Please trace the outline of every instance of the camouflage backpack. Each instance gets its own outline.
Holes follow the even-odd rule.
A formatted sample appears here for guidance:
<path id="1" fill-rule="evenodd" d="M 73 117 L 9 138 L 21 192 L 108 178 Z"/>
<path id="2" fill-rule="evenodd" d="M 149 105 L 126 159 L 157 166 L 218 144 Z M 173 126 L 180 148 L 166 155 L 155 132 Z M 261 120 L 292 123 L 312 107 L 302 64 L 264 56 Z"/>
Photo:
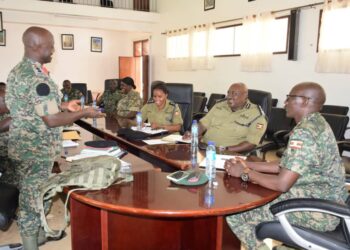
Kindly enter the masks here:
<path id="1" fill-rule="evenodd" d="M 73 162 L 70 169 L 61 173 L 55 175 L 49 178 L 47 182 L 40 187 L 40 195 L 37 201 L 38 206 L 41 219 L 41 223 L 47 236 L 56 237 L 60 236 L 69 222 L 69 218 L 67 210 L 67 206 L 70 194 L 77 190 L 97 190 L 105 188 L 113 184 L 116 184 L 124 182 L 129 182 L 133 180 L 133 176 L 129 175 L 125 176 L 120 173 L 121 163 L 119 159 L 109 156 L 100 156 L 78 160 Z M 43 205 L 45 200 L 52 198 L 58 192 L 62 192 L 63 188 L 69 186 L 79 186 L 79 188 L 72 189 L 68 193 L 65 205 L 65 225 L 63 229 L 59 230 L 53 230 L 48 226 Z"/>

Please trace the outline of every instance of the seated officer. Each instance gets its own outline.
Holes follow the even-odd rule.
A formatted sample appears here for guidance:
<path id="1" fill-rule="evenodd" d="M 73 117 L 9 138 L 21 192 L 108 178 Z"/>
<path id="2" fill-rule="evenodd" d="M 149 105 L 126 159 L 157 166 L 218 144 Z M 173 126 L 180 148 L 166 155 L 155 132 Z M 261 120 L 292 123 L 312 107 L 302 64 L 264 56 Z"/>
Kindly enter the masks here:
<path id="1" fill-rule="evenodd" d="M 116 118 L 130 119 L 134 119 L 136 115 L 140 110 L 142 106 L 142 100 L 139 93 L 133 89 L 137 89 L 133 79 L 130 77 L 126 77 L 121 80 L 121 90 L 124 95 L 122 99 L 119 102 L 117 106 Z"/>
<path id="2" fill-rule="evenodd" d="M 348 196 L 345 186 L 345 172 L 332 129 L 319 112 L 326 99 L 324 90 L 319 84 L 306 82 L 293 87 L 285 102 L 286 116 L 295 119 L 297 124 L 291 133 L 287 148 L 280 162 L 251 162 L 228 160 L 224 163 L 228 176 L 239 177 L 245 182 L 252 182 L 270 189 L 283 192 L 277 199 L 261 207 L 245 212 L 227 217 L 227 221 L 232 231 L 248 249 L 270 249 L 262 242 L 257 240 L 255 233 L 255 226 L 264 221 L 271 221 L 275 219 L 269 209 L 272 204 L 285 200 L 295 198 L 316 198 L 328 200 L 343 204 Z M 288 220 L 293 224 L 300 225 L 319 231 L 332 231 L 339 223 L 338 217 L 312 212 L 289 213 Z"/>
<path id="3" fill-rule="evenodd" d="M 241 83 L 235 83 L 230 86 L 227 95 L 227 100 L 223 100 L 214 105 L 214 106 L 199 123 L 199 136 L 203 135 L 202 142 L 214 141 L 217 146 L 225 147 L 228 150 L 236 152 L 244 152 L 252 150 L 260 141 L 265 132 L 267 125 L 267 120 L 265 114 L 258 105 L 251 103 L 248 99 L 248 90 L 245 84 Z M 186 131 L 184 138 L 185 140 L 189 138 L 190 133 Z"/>
<path id="4" fill-rule="evenodd" d="M 151 125 L 151 129 L 165 129 L 171 132 L 179 132 L 183 123 L 181 112 L 177 104 L 167 98 L 168 96 L 168 91 L 164 83 L 160 82 L 152 88 L 152 94 L 153 98 L 141 109 L 143 121 L 148 121 Z"/>
<path id="5" fill-rule="evenodd" d="M 61 91 L 63 95 L 63 96 L 61 101 L 64 102 L 64 101 L 79 100 L 82 95 L 83 95 L 79 90 L 72 88 L 71 83 L 69 80 L 64 80 L 63 83 L 63 89 L 62 87 Z M 66 94 L 68 98 L 68 100 L 64 100 L 65 96 Z"/>
<path id="6" fill-rule="evenodd" d="M 107 87 L 107 88 L 103 93 L 97 100 L 97 105 L 101 105 L 103 102 L 104 106 L 104 112 L 109 116 L 113 115 L 117 111 L 117 107 L 118 103 L 123 97 L 123 95 L 118 87 L 118 82 L 115 78 L 115 80 L 110 81 L 108 86 Z"/>

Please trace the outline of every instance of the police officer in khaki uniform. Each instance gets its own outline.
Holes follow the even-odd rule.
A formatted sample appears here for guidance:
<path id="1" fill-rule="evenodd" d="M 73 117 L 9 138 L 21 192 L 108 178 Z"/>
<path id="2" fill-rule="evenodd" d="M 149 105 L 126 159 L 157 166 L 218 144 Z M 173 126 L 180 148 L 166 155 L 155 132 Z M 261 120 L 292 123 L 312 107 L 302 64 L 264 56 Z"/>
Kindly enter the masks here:
<path id="1" fill-rule="evenodd" d="M 243 152 L 252 150 L 260 141 L 267 127 L 267 120 L 265 115 L 259 106 L 252 103 L 248 100 L 248 90 L 245 84 L 241 83 L 235 83 L 230 86 L 227 95 L 227 101 L 224 100 L 216 104 L 208 113 L 205 117 L 200 120 L 199 125 L 199 135 L 203 135 L 202 142 L 214 141 L 216 145 L 224 147 L 228 150 L 236 152 Z M 184 139 L 189 138 L 189 133 L 186 132 Z"/>
<path id="2" fill-rule="evenodd" d="M 119 101 L 117 108 L 117 113 L 116 117 L 119 118 L 124 118 L 131 119 L 135 118 L 137 112 L 139 112 L 142 106 L 142 100 L 139 93 L 134 90 L 136 86 L 133 79 L 129 77 L 126 77 L 121 80 L 121 89 L 123 94 L 124 94 L 123 98 Z"/>
<path id="3" fill-rule="evenodd" d="M 141 109 L 143 121 L 144 122 L 146 121 L 150 123 L 152 129 L 165 129 L 171 132 L 179 132 L 183 123 L 183 118 L 182 120 L 181 112 L 177 104 L 172 101 L 167 99 L 168 95 L 168 91 L 164 83 L 160 82 L 152 88 L 152 99 Z"/>
<path id="4" fill-rule="evenodd" d="M 61 138 L 62 126 L 70 124 L 79 119 L 85 117 L 93 118 L 103 116 L 100 112 L 91 107 L 80 110 L 79 100 L 73 100 L 69 102 L 61 103 L 61 98 L 57 86 L 51 78 L 44 64 L 51 62 L 54 49 L 54 39 L 52 34 L 46 29 L 39 27 L 30 27 L 24 33 L 22 38 L 25 52 L 23 59 L 11 71 L 8 77 L 8 88 L 5 98 L 8 109 L 9 108 L 12 119 L 9 132 L 8 154 L 11 159 L 16 161 L 16 171 L 18 171 L 20 192 L 18 217 L 17 221 L 23 244 L 24 250 L 38 250 L 38 245 L 46 242 L 46 237 L 42 234 L 40 216 L 37 208 L 36 201 L 40 193 L 40 185 L 48 179 L 52 169 L 55 158 L 61 153 Z M 49 201 L 46 201 L 45 206 L 47 212 L 49 208 Z"/>
<path id="5" fill-rule="evenodd" d="M 272 204 L 285 200 L 295 198 L 316 198 L 328 200 L 344 204 L 348 195 L 345 186 L 345 172 L 334 135 L 329 125 L 319 112 L 326 98 L 323 88 L 319 84 L 306 82 L 293 87 L 285 102 L 286 117 L 294 118 L 297 124 L 291 133 L 287 148 L 280 162 L 250 162 L 230 160 L 225 162 L 225 169 L 229 176 L 241 178 L 246 183 L 253 182 L 270 189 L 283 192 L 277 199 L 261 207 L 245 212 L 226 217 L 232 231 L 248 249 L 270 249 L 262 242 L 257 240 L 255 233 L 255 228 L 260 222 L 271 221 L 275 219 L 269 209 Z M 318 231 L 333 231 L 340 221 L 337 217 L 320 213 L 299 212 L 288 214 L 288 221 L 293 224 L 311 228 Z"/>

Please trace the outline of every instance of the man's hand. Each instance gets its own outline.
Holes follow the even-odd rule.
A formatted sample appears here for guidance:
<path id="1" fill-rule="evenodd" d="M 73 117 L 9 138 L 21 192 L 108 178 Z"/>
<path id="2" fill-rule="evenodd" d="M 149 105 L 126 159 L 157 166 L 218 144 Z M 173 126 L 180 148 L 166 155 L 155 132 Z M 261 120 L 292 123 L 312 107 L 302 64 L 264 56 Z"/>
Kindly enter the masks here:
<path id="1" fill-rule="evenodd" d="M 85 117 L 88 118 L 96 118 L 105 117 L 105 114 L 96 109 L 92 107 L 89 107 L 83 110 L 84 114 Z"/>
<path id="2" fill-rule="evenodd" d="M 160 126 L 156 123 L 154 122 L 152 123 L 151 124 L 151 129 L 158 129 L 159 127 Z"/>
<path id="3" fill-rule="evenodd" d="M 72 100 L 68 102 L 62 102 L 61 105 L 61 109 L 64 111 L 76 112 L 81 110 L 80 101 L 81 100 Z"/>
<path id="4" fill-rule="evenodd" d="M 183 136 L 182 139 L 185 140 L 191 140 L 191 132 L 190 131 L 186 131 Z"/>
<path id="5" fill-rule="evenodd" d="M 234 158 L 226 160 L 224 166 L 225 170 L 229 176 L 238 177 L 240 177 L 243 172 L 244 167 L 248 167 L 247 166 L 245 162 L 245 161 L 239 158 Z"/>

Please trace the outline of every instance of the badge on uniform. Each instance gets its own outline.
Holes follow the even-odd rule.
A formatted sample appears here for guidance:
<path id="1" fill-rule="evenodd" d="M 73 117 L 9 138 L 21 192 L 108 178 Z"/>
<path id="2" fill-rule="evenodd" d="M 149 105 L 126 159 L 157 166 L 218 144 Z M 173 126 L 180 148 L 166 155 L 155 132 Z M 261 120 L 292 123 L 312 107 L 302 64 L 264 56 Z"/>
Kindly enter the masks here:
<path id="1" fill-rule="evenodd" d="M 303 141 L 295 140 L 291 140 L 289 144 L 289 147 L 293 149 L 302 149 L 303 145 Z"/>
<path id="2" fill-rule="evenodd" d="M 263 124 L 259 123 L 257 123 L 256 126 L 257 129 L 261 129 L 265 126 Z"/>
<path id="3" fill-rule="evenodd" d="M 37 94 L 40 96 L 48 96 L 50 92 L 50 88 L 48 84 L 46 83 L 41 83 L 37 85 L 36 90 Z"/>

